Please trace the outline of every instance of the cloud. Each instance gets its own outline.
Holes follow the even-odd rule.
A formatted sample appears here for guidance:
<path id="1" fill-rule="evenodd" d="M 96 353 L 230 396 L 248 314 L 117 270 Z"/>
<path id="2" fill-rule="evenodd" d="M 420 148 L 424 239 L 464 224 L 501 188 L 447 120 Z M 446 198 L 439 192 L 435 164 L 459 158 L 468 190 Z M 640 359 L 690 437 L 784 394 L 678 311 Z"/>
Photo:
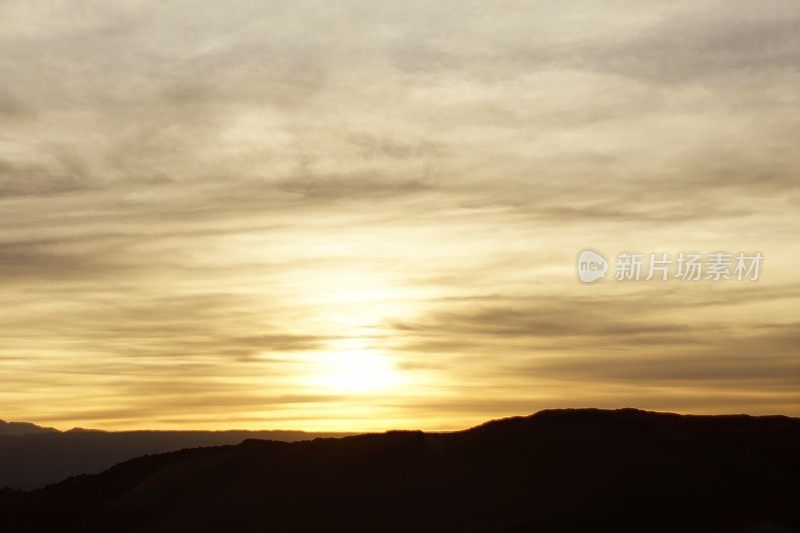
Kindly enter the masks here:
<path id="1" fill-rule="evenodd" d="M 530 365 L 510 370 L 517 375 L 524 373 L 531 375 L 573 380 L 583 380 L 633 384 L 644 384 L 670 386 L 702 385 L 708 387 L 729 388 L 732 384 L 743 390 L 750 388 L 761 391 L 793 391 L 800 376 L 800 359 L 795 355 L 771 355 L 768 347 L 759 346 L 761 354 L 754 358 L 754 351 L 739 350 L 715 354 L 711 351 L 699 355 L 683 356 L 676 354 L 667 356 L 634 358 L 611 357 L 599 358 L 580 357 L 538 361 Z M 792 350 L 799 348 L 796 339 Z"/>
<path id="2" fill-rule="evenodd" d="M 523 2 L 314 2 L 208 1 L 68 2 L 0 1 L 1 70 L 0 120 L 0 382 L 7 417 L 37 421 L 37 412 L 82 426 L 82 418 L 113 426 L 145 426 L 149 420 L 210 420 L 227 410 L 232 420 L 294 420 L 325 425 L 338 416 L 358 426 L 359 400 L 308 390 L 303 380 L 316 370 L 303 357 L 337 353 L 352 344 L 392 359 L 408 389 L 372 398 L 369 417 L 408 426 L 453 427 L 487 414 L 585 402 L 589 404 L 726 410 L 726 406 L 796 413 L 794 316 L 800 300 L 796 279 L 798 212 L 798 21 L 791 2 Z M 766 258 L 764 277 L 758 284 L 580 285 L 573 274 L 575 253 L 588 245 L 611 255 L 623 251 L 762 251 Z M 83 396 L 108 403 L 107 409 L 86 408 Z"/>
<path id="3" fill-rule="evenodd" d="M 689 9 L 678 9 L 644 31 L 619 43 L 613 43 L 589 56 L 589 64 L 615 73 L 662 84 L 684 83 L 720 77 L 739 77 L 745 72 L 749 74 L 767 73 L 775 69 L 794 69 L 800 60 L 800 43 L 796 30 L 800 18 L 790 13 L 790 3 L 784 0 L 776 0 L 755 5 L 747 1 L 725 2 L 709 2 L 694 5 Z"/>

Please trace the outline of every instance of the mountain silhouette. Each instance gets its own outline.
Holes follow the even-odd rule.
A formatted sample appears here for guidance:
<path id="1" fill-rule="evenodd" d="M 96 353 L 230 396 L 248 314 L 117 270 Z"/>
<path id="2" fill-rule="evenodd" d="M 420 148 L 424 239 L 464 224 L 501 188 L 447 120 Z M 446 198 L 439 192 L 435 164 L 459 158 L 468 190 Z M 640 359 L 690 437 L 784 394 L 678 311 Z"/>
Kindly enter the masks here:
<path id="1" fill-rule="evenodd" d="M 5 489 L 0 496 L 0 518 L 10 530 L 261 531 L 798 531 L 800 522 L 800 420 L 786 417 L 714 416 L 686 416 L 625 409 L 614 411 L 582 409 L 543 411 L 531 416 L 494 421 L 465 431 L 450 433 L 403 431 L 287 443 L 249 439 L 237 445 L 192 449 L 143 457 L 122 463 L 100 474 L 75 477 L 40 490 L 24 492 Z"/>
<path id="2" fill-rule="evenodd" d="M 39 426 L 31 423 L 23 422 L 8 422 L 0 419 L 0 437 L 7 436 L 18 436 L 30 434 L 51 433 L 59 431 L 54 428 Z"/>
<path id="3" fill-rule="evenodd" d="M 23 489 L 40 488 L 78 474 L 99 473 L 118 463 L 144 455 L 161 453 L 188 448 L 237 444 L 248 438 L 269 439 L 284 441 L 306 440 L 324 436 L 343 436 L 347 433 L 307 433 L 299 431 L 132 431 L 110 432 L 77 428 L 63 432 L 26 423 L 2 423 L 0 427 L 0 487 Z"/>

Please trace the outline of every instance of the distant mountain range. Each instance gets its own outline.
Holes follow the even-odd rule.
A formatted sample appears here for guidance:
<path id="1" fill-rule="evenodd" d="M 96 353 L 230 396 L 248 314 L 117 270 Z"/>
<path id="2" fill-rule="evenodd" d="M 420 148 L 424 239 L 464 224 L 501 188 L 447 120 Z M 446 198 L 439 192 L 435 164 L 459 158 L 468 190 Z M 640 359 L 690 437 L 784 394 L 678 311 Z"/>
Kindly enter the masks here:
<path id="1" fill-rule="evenodd" d="M 0 519 L 9 530 L 242 531 L 800 531 L 800 420 L 786 417 L 686 416 L 630 410 L 607 411 L 587 409 L 544 411 L 531 416 L 494 421 L 466 431 L 450 433 L 393 432 L 288 443 L 250 439 L 236 445 L 191 449 L 130 460 L 99 474 L 79 476 L 33 492 L 0 491 Z"/>
<path id="2" fill-rule="evenodd" d="M 0 421 L 0 488 L 33 489 L 61 481 L 73 475 L 99 473 L 118 463 L 144 455 L 168 452 L 188 448 L 238 444 L 246 439 L 269 439 L 289 442 L 331 436 L 344 436 L 348 433 L 309 433 L 298 431 L 135 431 L 109 432 L 76 428 L 65 432 L 28 423 Z"/>
<path id="3" fill-rule="evenodd" d="M 7 436 L 17 436 L 38 433 L 46 433 L 59 432 L 54 428 L 38 426 L 34 424 L 25 422 L 7 422 L 3 420 L 0 420 L 0 437 Z"/>

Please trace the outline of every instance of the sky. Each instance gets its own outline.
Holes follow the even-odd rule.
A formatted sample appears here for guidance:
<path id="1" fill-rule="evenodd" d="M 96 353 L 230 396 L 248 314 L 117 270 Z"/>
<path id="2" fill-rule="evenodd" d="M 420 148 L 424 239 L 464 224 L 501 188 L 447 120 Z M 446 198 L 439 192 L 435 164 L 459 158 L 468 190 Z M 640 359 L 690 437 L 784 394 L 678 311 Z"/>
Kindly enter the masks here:
<path id="1" fill-rule="evenodd" d="M 572 1 L 156 1 L 0 0 L 0 418 L 66 428 L 386 430 L 392 428 L 459 429 L 494 418 L 562 407 L 631 407 L 687 413 L 800 414 L 800 7 L 795 0 Z M 613 260 L 618 253 L 759 252 L 765 257 L 756 281 L 605 280 L 585 285 L 576 277 L 576 256 L 588 247 Z"/>

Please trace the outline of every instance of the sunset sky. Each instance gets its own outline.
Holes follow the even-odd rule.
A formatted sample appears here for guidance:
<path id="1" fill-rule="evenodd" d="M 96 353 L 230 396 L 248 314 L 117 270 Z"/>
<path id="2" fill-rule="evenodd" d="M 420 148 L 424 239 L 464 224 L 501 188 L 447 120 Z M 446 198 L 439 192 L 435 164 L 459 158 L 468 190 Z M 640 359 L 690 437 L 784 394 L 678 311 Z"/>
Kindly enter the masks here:
<path id="1" fill-rule="evenodd" d="M 558 407 L 633 407 L 691 413 L 800 414 L 800 7 L 796 0 L 345 2 L 0 0 L 0 418 L 68 428 L 383 430 L 393 428 L 456 429 L 499 417 Z M 576 279 L 575 256 L 587 247 L 613 258 L 618 252 L 762 252 L 765 261 L 758 281 L 602 281 L 588 286 Z"/>

